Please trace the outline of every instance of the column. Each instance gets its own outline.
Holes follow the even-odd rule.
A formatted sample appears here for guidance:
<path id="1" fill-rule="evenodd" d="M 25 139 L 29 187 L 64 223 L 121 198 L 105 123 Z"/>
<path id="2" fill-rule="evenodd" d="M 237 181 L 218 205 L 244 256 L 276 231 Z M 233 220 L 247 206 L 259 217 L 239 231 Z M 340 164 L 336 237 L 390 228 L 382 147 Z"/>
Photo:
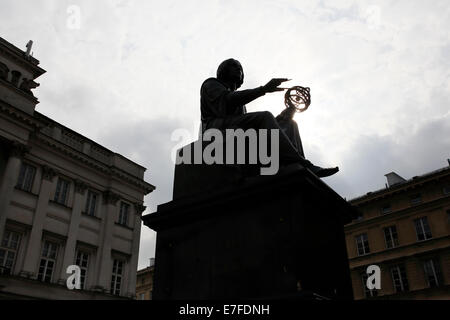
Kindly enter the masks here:
<path id="1" fill-rule="evenodd" d="M 59 283 L 61 284 L 65 284 L 69 274 L 66 273 L 67 267 L 75 263 L 75 255 L 78 233 L 84 201 L 87 188 L 87 184 L 77 179 L 74 184 L 75 186 L 75 190 L 74 199 L 71 217 L 68 234 L 67 240 L 64 253 L 62 268 Z"/>
<path id="2" fill-rule="evenodd" d="M 33 223 L 31 231 L 25 256 L 25 260 L 21 276 L 32 278 L 36 278 L 36 271 L 38 264 L 38 260 L 40 256 L 41 252 L 40 252 L 42 236 L 42 232 L 44 225 L 49 201 L 52 189 L 53 179 L 56 174 L 55 170 L 45 165 L 42 168 L 42 177 L 40 190 L 37 205 L 33 219 Z"/>
<path id="3" fill-rule="evenodd" d="M 21 165 L 21 159 L 28 150 L 30 149 L 26 146 L 17 142 L 13 142 L 11 147 L 4 174 L 3 179 L 1 182 L 0 191 L 0 241 L 2 241 L 7 217 L 7 214 L 9 210 L 9 206 L 14 189 L 17 183 Z"/>
<path id="4" fill-rule="evenodd" d="M 99 261 L 97 271 L 97 282 L 95 288 L 102 291 L 107 292 L 110 287 L 112 268 L 111 254 L 112 242 L 112 237 L 115 221 L 117 214 L 117 203 L 120 198 L 118 195 L 108 190 L 103 193 L 103 206 L 105 214 L 104 218 L 101 244 L 99 250 Z"/>
<path id="5" fill-rule="evenodd" d="M 140 242 L 141 226 L 142 221 L 141 219 L 142 215 L 146 208 L 146 207 L 139 203 L 134 203 L 135 214 L 133 236 L 131 257 L 130 260 L 130 264 L 128 281 L 129 281 L 127 296 L 135 299 L 136 291 L 136 283 L 138 263 L 139 251 Z"/>

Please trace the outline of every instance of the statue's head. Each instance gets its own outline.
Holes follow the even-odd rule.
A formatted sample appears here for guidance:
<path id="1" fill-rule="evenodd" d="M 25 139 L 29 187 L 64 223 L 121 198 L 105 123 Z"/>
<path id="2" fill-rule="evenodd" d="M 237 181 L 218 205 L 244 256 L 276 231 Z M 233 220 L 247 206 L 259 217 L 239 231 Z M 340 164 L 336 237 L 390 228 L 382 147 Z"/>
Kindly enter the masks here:
<path id="1" fill-rule="evenodd" d="M 235 90 L 240 88 L 243 83 L 244 79 L 244 74 L 243 69 L 239 61 L 232 59 L 227 59 L 220 64 L 217 71 L 217 79 L 228 85 L 231 90 Z"/>

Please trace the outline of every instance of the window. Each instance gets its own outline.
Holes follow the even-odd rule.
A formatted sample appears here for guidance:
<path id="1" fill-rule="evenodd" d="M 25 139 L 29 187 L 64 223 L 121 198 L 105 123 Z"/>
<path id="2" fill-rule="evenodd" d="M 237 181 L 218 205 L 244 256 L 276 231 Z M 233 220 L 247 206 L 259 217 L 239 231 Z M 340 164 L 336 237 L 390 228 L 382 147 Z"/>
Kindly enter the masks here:
<path id="1" fill-rule="evenodd" d="M 368 276 L 366 273 L 362 273 L 361 275 L 363 290 L 364 288 L 364 293 L 366 298 L 375 297 L 378 295 L 378 291 L 376 289 L 370 290 L 367 286 L 367 282 Z"/>
<path id="2" fill-rule="evenodd" d="M 5 80 L 9 79 L 8 78 L 9 68 L 4 64 L 0 62 L 0 79 Z"/>
<path id="3" fill-rule="evenodd" d="M 118 223 L 122 225 L 128 225 L 128 218 L 130 205 L 126 203 L 122 202 L 121 203 L 120 210 L 119 219 Z"/>
<path id="4" fill-rule="evenodd" d="M 89 258 L 89 254 L 85 252 L 81 251 L 78 251 L 76 256 L 76 260 L 75 264 L 79 267 L 81 272 L 80 279 L 80 285 L 81 289 L 85 289 L 85 286 L 88 268 Z"/>
<path id="5" fill-rule="evenodd" d="M 381 209 L 381 213 L 383 214 L 387 214 L 392 212 L 392 209 L 390 204 L 388 204 L 384 205 Z"/>
<path id="6" fill-rule="evenodd" d="M 36 170 L 36 168 L 32 166 L 25 163 L 22 163 L 22 164 L 19 175 L 17 184 L 17 188 L 29 192 L 31 192 L 34 178 Z"/>
<path id="7" fill-rule="evenodd" d="M 450 185 L 446 185 L 448 186 L 444 186 L 443 190 L 443 194 L 446 195 L 450 194 Z"/>
<path id="8" fill-rule="evenodd" d="M 384 234 L 386 246 L 386 248 L 391 248 L 395 247 L 399 245 L 397 231 L 395 226 L 389 226 L 391 227 L 384 228 Z"/>
<path id="9" fill-rule="evenodd" d="M 145 293 L 141 293 L 140 296 L 140 300 L 145 300 Z"/>
<path id="10" fill-rule="evenodd" d="M 18 87 L 18 84 L 21 77 L 21 73 L 17 71 L 15 71 L 15 70 L 11 72 L 12 75 L 11 82 L 14 86 Z"/>
<path id="11" fill-rule="evenodd" d="M 69 189 L 70 182 L 61 178 L 58 179 L 58 181 L 55 196 L 54 201 L 60 204 L 65 205 L 66 205 L 67 197 L 68 197 Z"/>
<path id="12" fill-rule="evenodd" d="M 409 286 L 404 265 L 400 264 L 391 268 L 391 274 L 395 291 L 396 292 L 402 292 L 409 291 Z"/>
<path id="13" fill-rule="evenodd" d="M 417 205 L 421 203 L 422 201 L 421 196 L 420 194 L 416 194 L 410 197 L 411 206 L 412 205 Z"/>
<path id="14" fill-rule="evenodd" d="M 20 234 L 6 230 L 5 231 L 3 239 L 1 244 L 0 251 L 0 274 L 11 274 L 14 266 L 16 256 L 20 241 Z"/>
<path id="15" fill-rule="evenodd" d="M 370 253 L 368 238 L 367 234 L 363 234 L 356 236 L 357 249 L 358 255 L 364 255 Z"/>
<path id="16" fill-rule="evenodd" d="M 121 285 L 122 276 L 123 272 L 123 261 L 115 259 L 113 262 L 113 266 L 111 284 L 111 294 L 116 295 L 120 295 Z"/>
<path id="17" fill-rule="evenodd" d="M 98 196 L 97 194 L 89 190 L 88 192 L 85 210 L 85 213 L 91 216 L 95 216 L 95 213 Z"/>
<path id="18" fill-rule="evenodd" d="M 417 238 L 418 241 L 423 241 L 432 238 L 432 234 L 427 220 L 427 217 L 423 217 L 418 219 L 414 220 Z"/>
<path id="19" fill-rule="evenodd" d="M 39 267 L 38 280 L 45 282 L 51 282 L 54 269 L 55 268 L 57 252 L 57 244 L 49 241 L 45 241 L 42 250 L 40 265 Z"/>
<path id="20" fill-rule="evenodd" d="M 442 284 L 442 274 L 440 269 L 439 260 L 436 258 L 432 259 L 431 259 L 424 261 L 424 267 L 425 277 L 427 281 L 429 287 L 436 287 Z"/>

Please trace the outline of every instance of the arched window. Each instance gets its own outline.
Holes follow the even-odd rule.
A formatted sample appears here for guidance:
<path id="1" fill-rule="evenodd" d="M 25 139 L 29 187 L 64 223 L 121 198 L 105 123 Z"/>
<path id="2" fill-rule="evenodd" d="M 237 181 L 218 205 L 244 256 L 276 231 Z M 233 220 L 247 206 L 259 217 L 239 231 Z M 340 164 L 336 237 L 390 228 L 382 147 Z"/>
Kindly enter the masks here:
<path id="1" fill-rule="evenodd" d="M 0 62 L 0 79 L 4 80 L 8 80 L 9 68 L 4 64 Z"/>
<path id="2" fill-rule="evenodd" d="M 15 70 L 10 73 L 12 73 L 12 77 L 11 82 L 13 85 L 17 87 L 20 79 L 21 77 L 21 73 L 18 71 Z"/>

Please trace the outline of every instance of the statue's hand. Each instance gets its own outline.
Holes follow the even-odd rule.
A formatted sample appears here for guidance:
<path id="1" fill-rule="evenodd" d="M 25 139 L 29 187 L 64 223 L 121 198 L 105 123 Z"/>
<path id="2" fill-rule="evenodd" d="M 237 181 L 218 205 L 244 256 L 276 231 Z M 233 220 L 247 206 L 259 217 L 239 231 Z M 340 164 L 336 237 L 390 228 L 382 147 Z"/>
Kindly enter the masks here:
<path id="1" fill-rule="evenodd" d="M 285 89 L 281 88 L 277 88 L 284 82 L 289 81 L 289 79 L 283 78 L 274 78 L 268 82 L 265 86 L 263 86 L 265 92 L 268 93 L 279 91 L 283 91 Z"/>

